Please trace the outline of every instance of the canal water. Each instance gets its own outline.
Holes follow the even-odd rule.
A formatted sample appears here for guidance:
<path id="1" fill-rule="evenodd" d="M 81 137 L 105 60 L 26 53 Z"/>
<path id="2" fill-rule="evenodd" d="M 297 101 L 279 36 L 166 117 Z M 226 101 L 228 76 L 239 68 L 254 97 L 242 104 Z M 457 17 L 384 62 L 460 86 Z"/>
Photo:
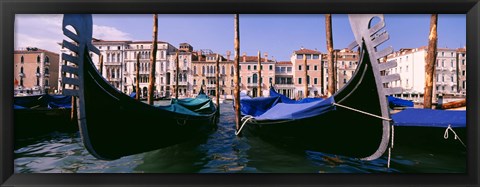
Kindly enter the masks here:
<path id="1" fill-rule="evenodd" d="M 234 135 L 235 128 L 232 101 L 225 101 L 221 106 L 221 116 L 218 130 L 214 132 L 205 140 L 189 142 L 149 152 L 125 157 L 112 161 L 99 160 L 90 155 L 83 146 L 79 133 L 52 133 L 43 137 L 27 140 L 18 140 L 15 145 L 22 145 L 14 151 L 15 155 L 14 165 L 16 173 L 466 173 L 466 151 L 443 151 L 443 153 L 430 152 L 423 149 L 397 146 L 393 149 L 391 159 L 391 167 L 387 168 L 388 154 L 374 161 L 363 161 L 352 158 L 311 151 L 294 151 L 276 146 L 255 137 L 238 137 Z"/>

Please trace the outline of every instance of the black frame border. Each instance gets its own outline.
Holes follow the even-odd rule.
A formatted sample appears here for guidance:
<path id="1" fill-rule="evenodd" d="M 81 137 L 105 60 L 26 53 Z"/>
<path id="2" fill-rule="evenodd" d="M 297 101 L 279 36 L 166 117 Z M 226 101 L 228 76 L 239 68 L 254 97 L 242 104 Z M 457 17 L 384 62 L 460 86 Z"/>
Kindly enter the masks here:
<path id="1" fill-rule="evenodd" d="M 341 0 L 337 1 L 319 0 L 315 1 L 303 0 L 263 0 L 259 1 L 249 0 L 208 0 L 204 1 L 188 0 L 139 0 L 103 0 L 99 1 L 91 0 L 0 0 L 0 60 L 0 107 L 0 185 L 11 186 L 25 186 L 29 185 L 48 186 L 59 185 L 63 186 L 108 185 L 134 185 L 138 186 L 147 185 L 170 186 L 174 185 L 189 186 L 208 186 L 217 185 L 226 186 L 265 185 L 270 186 L 289 185 L 293 186 L 318 185 L 324 186 L 339 185 L 345 186 L 360 185 L 407 185 L 476 186 L 480 185 L 478 178 L 479 172 L 479 130 L 478 126 L 479 106 L 479 65 L 480 5 L 479 0 L 393 0 L 389 1 L 375 0 Z M 67 13 L 122 14 L 150 13 L 154 12 L 164 14 L 170 13 L 225 14 L 240 13 L 244 14 L 255 13 L 267 14 L 354 13 L 372 13 L 374 9 L 377 13 L 406 14 L 429 14 L 433 13 L 450 14 L 456 13 L 466 14 L 467 20 L 467 101 L 468 147 L 467 174 L 14 174 L 13 157 L 13 70 L 13 57 L 14 15 L 23 13 L 36 14 Z"/>

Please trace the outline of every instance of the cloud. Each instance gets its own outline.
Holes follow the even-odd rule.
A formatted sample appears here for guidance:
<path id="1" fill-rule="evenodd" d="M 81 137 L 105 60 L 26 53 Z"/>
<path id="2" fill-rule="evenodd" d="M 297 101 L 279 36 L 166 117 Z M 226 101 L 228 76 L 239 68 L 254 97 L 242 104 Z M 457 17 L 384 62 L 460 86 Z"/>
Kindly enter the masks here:
<path id="1" fill-rule="evenodd" d="M 29 47 L 36 47 L 58 53 L 60 53 L 60 46 L 57 44 L 62 42 L 62 40 L 66 38 L 63 34 L 62 29 L 62 23 L 63 15 L 59 14 L 17 14 L 15 17 L 15 26 L 14 45 L 15 49 L 19 49 Z M 114 27 L 93 24 L 93 37 L 105 40 L 131 40 L 131 35 Z"/>
<path id="2" fill-rule="evenodd" d="M 93 25 L 93 37 L 98 39 L 107 40 L 132 40 L 132 39 L 129 33 L 124 32 L 116 28 L 108 26 Z"/>

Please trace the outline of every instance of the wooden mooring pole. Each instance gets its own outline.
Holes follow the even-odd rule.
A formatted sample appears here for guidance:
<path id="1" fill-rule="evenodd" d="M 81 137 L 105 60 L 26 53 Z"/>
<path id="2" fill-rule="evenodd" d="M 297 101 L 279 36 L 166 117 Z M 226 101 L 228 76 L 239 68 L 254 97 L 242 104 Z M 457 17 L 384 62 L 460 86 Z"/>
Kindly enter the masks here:
<path id="1" fill-rule="evenodd" d="M 219 76 L 220 68 L 219 63 L 220 59 L 219 61 L 220 56 L 217 53 L 216 58 L 216 80 L 215 78 L 216 86 L 216 93 L 215 91 L 216 96 L 217 112 L 217 117 L 220 113 L 220 87 L 219 80 L 220 82 Z"/>
<path id="2" fill-rule="evenodd" d="M 100 74 L 101 75 L 103 76 L 103 55 L 100 54 L 99 59 L 99 64 L 100 68 L 99 66 Z"/>
<path id="3" fill-rule="evenodd" d="M 432 103 L 433 89 L 435 70 L 435 66 L 437 49 L 437 26 L 438 16 L 437 14 L 433 14 L 431 15 L 430 26 L 429 43 L 427 51 L 426 59 L 425 72 L 425 77 L 424 100 L 424 108 L 429 109 L 433 108 L 432 107 Z"/>
<path id="4" fill-rule="evenodd" d="M 304 89 L 305 93 L 304 91 L 304 98 L 307 98 L 308 96 L 308 76 L 307 63 L 307 59 L 306 54 L 303 55 L 304 67 L 304 72 L 305 76 Z"/>
<path id="5" fill-rule="evenodd" d="M 140 76 L 139 74 L 140 66 L 140 51 L 137 55 L 136 70 L 136 100 L 140 100 L 140 97 L 141 91 L 139 83 L 140 79 L 139 80 Z"/>
<path id="6" fill-rule="evenodd" d="M 179 54 L 177 50 L 175 57 L 176 70 L 174 71 L 176 71 L 175 78 L 175 99 L 178 99 L 179 91 Z"/>
<path id="7" fill-rule="evenodd" d="M 262 72 L 261 59 L 261 53 L 262 52 L 258 51 L 258 79 L 257 97 L 261 97 L 262 95 L 262 85 L 261 87 L 262 82 L 261 79 L 262 81 L 262 77 L 261 70 Z"/>
<path id="8" fill-rule="evenodd" d="M 234 17 L 234 51 L 235 49 L 234 58 L 234 70 L 235 68 L 234 75 L 234 87 L 235 85 L 234 94 L 234 101 L 235 117 L 236 130 L 237 132 L 240 128 L 241 119 L 240 110 L 240 87 L 239 76 L 240 72 L 239 67 L 240 67 L 239 63 L 240 43 L 239 38 L 240 40 L 239 27 L 239 14 L 235 14 Z"/>
<path id="9" fill-rule="evenodd" d="M 331 14 L 325 14 L 325 19 L 326 37 L 327 47 L 328 57 L 327 55 L 328 61 L 328 89 L 327 94 L 329 97 L 333 95 L 336 90 L 336 77 L 334 72 L 334 68 L 336 68 L 334 64 L 333 55 L 333 45 L 331 19 Z"/>
<path id="10" fill-rule="evenodd" d="M 155 80 L 155 73 L 157 46 L 158 25 L 158 15 L 154 13 L 153 18 L 154 23 L 153 28 L 153 39 L 151 52 L 150 67 L 149 81 L 148 96 L 148 103 L 149 105 L 153 105 L 154 103 L 154 98 Z"/>

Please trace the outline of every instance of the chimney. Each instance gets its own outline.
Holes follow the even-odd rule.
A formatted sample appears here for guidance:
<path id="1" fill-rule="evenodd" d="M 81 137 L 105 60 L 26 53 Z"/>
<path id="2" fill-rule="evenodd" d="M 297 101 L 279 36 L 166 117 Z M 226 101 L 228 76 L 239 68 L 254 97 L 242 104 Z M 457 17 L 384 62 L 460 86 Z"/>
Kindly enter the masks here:
<path id="1" fill-rule="evenodd" d="M 226 51 L 227 61 L 230 61 L 231 51 Z"/>
<path id="2" fill-rule="evenodd" d="M 268 62 L 268 53 L 266 52 L 264 52 L 264 62 Z"/>
<path id="3" fill-rule="evenodd" d="M 242 56 L 243 60 L 241 61 L 246 62 L 246 52 L 243 52 Z"/>

